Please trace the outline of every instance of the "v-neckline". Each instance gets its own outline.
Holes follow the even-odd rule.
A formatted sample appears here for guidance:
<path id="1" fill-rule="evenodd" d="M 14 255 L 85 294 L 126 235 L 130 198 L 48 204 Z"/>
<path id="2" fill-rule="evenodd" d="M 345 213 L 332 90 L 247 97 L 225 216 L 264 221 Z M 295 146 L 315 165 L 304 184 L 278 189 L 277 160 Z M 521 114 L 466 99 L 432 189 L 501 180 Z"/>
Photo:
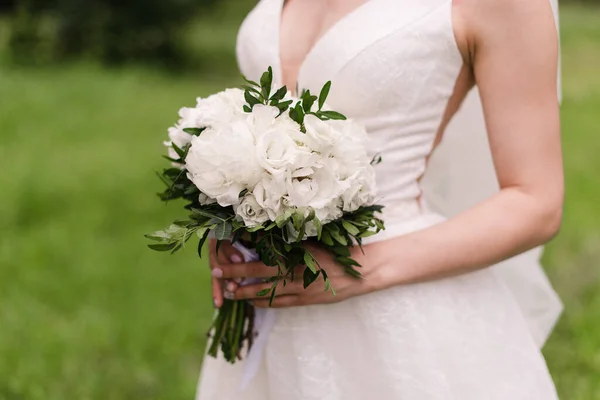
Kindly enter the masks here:
<path id="1" fill-rule="evenodd" d="M 370 3 L 375 0 L 365 0 L 364 2 L 340 18 L 321 34 L 313 44 L 303 58 L 298 68 L 294 90 L 298 92 L 300 84 L 302 72 L 304 68 L 309 61 L 314 52 L 320 48 L 328 37 L 332 35 L 333 32 L 351 18 L 357 14 Z M 279 2 L 278 6 L 276 22 L 276 27 L 277 47 L 276 54 L 278 69 L 278 74 L 283 84 L 284 79 L 281 49 L 281 39 L 282 31 L 281 27 L 283 19 L 283 15 L 285 4 L 287 0 L 276 0 Z"/>

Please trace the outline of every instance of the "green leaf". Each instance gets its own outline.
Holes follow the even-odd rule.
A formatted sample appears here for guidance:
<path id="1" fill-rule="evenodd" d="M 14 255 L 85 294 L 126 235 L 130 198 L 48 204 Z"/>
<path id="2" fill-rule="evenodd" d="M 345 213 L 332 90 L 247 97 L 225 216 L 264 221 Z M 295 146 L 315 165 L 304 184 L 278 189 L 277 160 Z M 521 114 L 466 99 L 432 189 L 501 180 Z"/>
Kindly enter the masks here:
<path id="1" fill-rule="evenodd" d="M 198 208 L 193 208 L 191 211 L 194 213 L 210 218 L 213 218 L 219 221 L 225 221 L 225 219 L 218 215 L 202 209 Z"/>
<path id="2" fill-rule="evenodd" d="M 373 158 L 370 163 L 372 165 L 377 165 L 381 163 L 382 161 L 382 157 L 380 153 L 377 153 Z"/>
<path id="3" fill-rule="evenodd" d="M 199 239 L 202 239 L 209 230 L 207 227 L 199 227 L 196 231 L 196 235 L 197 235 Z"/>
<path id="4" fill-rule="evenodd" d="M 261 104 L 260 100 L 251 94 L 251 93 L 247 91 L 245 92 L 244 93 L 244 97 L 246 101 L 250 107 L 253 107 L 254 105 Z"/>
<path id="5" fill-rule="evenodd" d="M 244 76 L 241 77 L 245 80 L 244 81 L 253 86 L 260 87 L 260 85 L 256 82 L 248 79 Z"/>
<path id="6" fill-rule="evenodd" d="M 180 160 L 179 159 L 175 159 L 165 155 L 162 155 L 162 157 L 168 160 L 168 161 L 181 164 Z"/>
<path id="7" fill-rule="evenodd" d="M 271 288 L 272 289 L 269 301 L 269 305 L 271 306 L 274 300 L 276 293 L 277 282 L 275 282 Z"/>
<path id="8" fill-rule="evenodd" d="M 151 240 L 163 242 L 170 239 L 171 235 L 167 232 L 163 230 L 164 231 L 157 231 L 149 234 L 145 234 L 144 237 Z"/>
<path id="9" fill-rule="evenodd" d="M 217 240 L 215 250 L 217 255 L 218 255 L 220 247 L 224 240 Z"/>
<path id="10" fill-rule="evenodd" d="M 271 289 L 272 288 L 267 288 L 262 290 L 257 293 L 256 294 L 257 297 L 264 297 L 268 295 L 270 293 Z"/>
<path id="11" fill-rule="evenodd" d="M 152 244 L 148 244 L 148 247 L 153 250 L 158 251 L 170 251 L 177 246 L 177 245 L 176 241 L 172 243 L 168 243 Z"/>
<path id="12" fill-rule="evenodd" d="M 358 271 L 355 269 L 351 267 L 346 267 L 345 269 L 344 267 L 344 272 L 348 275 L 349 275 L 355 278 L 362 278 L 362 274 Z"/>
<path id="13" fill-rule="evenodd" d="M 292 214 L 292 222 L 295 230 L 298 231 L 300 230 L 305 221 L 304 220 L 304 215 L 303 211 L 299 210 L 298 210 Z"/>
<path id="14" fill-rule="evenodd" d="M 255 225 L 257 226 L 246 228 L 246 230 L 251 233 L 259 231 L 264 229 L 265 228 L 261 225 Z"/>
<path id="15" fill-rule="evenodd" d="M 203 234 L 200 238 L 197 249 L 198 255 L 201 259 L 202 257 L 202 249 L 204 245 L 204 244 L 208 238 L 209 234 L 209 230 L 207 229 L 206 229 Z"/>
<path id="16" fill-rule="evenodd" d="M 308 251 L 305 251 L 304 256 L 304 262 L 305 264 L 308 268 L 309 269 L 315 273 L 317 272 L 317 271 L 314 258 Z"/>
<path id="17" fill-rule="evenodd" d="M 294 121 L 300 125 L 301 123 L 299 119 L 299 117 L 297 109 L 294 107 L 290 107 L 289 110 L 289 117 Z"/>
<path id="18" fill-rule="evenodd" d="M 336 246 L 331 248 L 331 249 L 336 255 L 340 256 L 349 257 L 351 254 L 350 250 L 348 247 L 344 246 Z"/>
<path id="19" fill-rule="evenodd" d="M 322 235 L 322 224 L 320 220 L 315 216 L 312 220 L 314 224 L 317 231 L 317 240 L 319 240 L 320 242 Z"/>
<path id="20" fill-rule="evenodd" d="M 260 81 L 261 92 L 264 98 L 268 100 L 270 93 L 272 84 L 273 76 L 272 68 L 269 66 L 268 70 L 262 74 Z"/>
<path id="21" fill-rule="evenodd" d="M 320 111 L 324 105 L 327 98 L 329 94 L 331 86 L 331 81 L 328 81 L 323 87 L 320 93 L 318 102 L 319 108 Z"/>
<path id="22" fill-rule="evenodd" d="M 274 222 L 272 222 L 272 223 L 266 226 L 264 230 L 267 231 L 268 231 L 276 227 L 278 225 Z"/>
<path id="23" fill-rule="evenodd" d="M 231 223 L 227 222 L 223 222 L 219 224 L 218 224 L 214 230 L 213 231 L 217 240 L 223 240 L 229 238 L 233 231 Z"/>
<path id="24" fill-rule="evenodd" d="M 302 98 L 302 106 L 305 113 L 309 113 L 313 105 L 317 99 L 317 97 L 312 95 L 311 96 L 310 90 L 307 90 L 303 93 Z"/>
<path id="25" fill-rule="evenodd" d="M 287 92 L 287 88 L 288 87 L 284 86 L 279 89 L 271 96 L 270 100 L 274 100 L 278 101 L 283 99 L 285 96 Z"/>
<path id="26" fill-rule="evenodd" d="M 355 260 L 349 257 L 339 256 L 335 257 L 336 262 L 337 261 L 341 264 L 345 266 L 352 266 L 361 267 L 361 265 Z"/>
<path id="27" fill-rule="evenodd" d="M 294 210 L 290 208 L 286 210 L 283 214 L 276 218 L 275 224 L 276 223 L 278 228 L 283 228 L 286 224 L 294 212 Z"/>
<path id="28" fill-rule="evenodd" d="M 350 235 L 355 236 L 357 236 L 360 232 L 358 228 L 349 222 L 345 220 L 342 220 L 342 225 Z"/>
<path id="29" fill-rule="evenodd" d="M 303 275 L 303 286 L 305 289 L 313 283 L 317 279 L 319 275 L 319 271 L 314 271 L 308 268 L 305 268 Z"/>
<path id="30" fill-rule="evenodd" d="M 372 236 L 378 233 L 378 232 L 368 230 L 363 232 L 359 235 L 360 238 L 364 238 Z"/>
<path id="31" fill-rule="evenodd" d="M 331 236 L 327 230 L 322 230 L 321 239 L 320 239 L 325 245 L 330 246 L 334 246 L 334 242 Z"/>
<path id="32" fill-rule="evenodd" d="M 342 114 L 338 112 L 334 111 L 320 111 L 318 116 L 322 116 L 327 119 L 336 120 L 346 120 L 347 118 Z"/>
<path id="33" fill-rule="evenodd" d="M 171 143 L 172 147 L 177 154 L 177 155 L 181 158 L 179 159 L 183 161 L 186 155 L 186 151 L 178 146 L 174 143 Z"/>
<path id="34" fill-rule="evenodd" d="M 246 113 L 251 113 L 252 109 L 247 105 L 245 105 L 244 104 L 243 109 Z"/>
<path id="35" fill-rule="evenodd" d="M 347 247 L 348 243 L 345 237 L 341 235 L 339 231 L 331 229 L 330 228 L 329 232 L 334 240 L 343 245 Z"/>
<path id="36" fill-rule="evenodd" d="M 240 87 L 246 91 L 248 91 L 252 93 L 260 96 L 261 95 L 260 91 L 255 88 L 255 87 L 247 85 L 243 85 Z"/>
<path id="37" fill-rule="evenodd" d="M 307 224 L 303 223 L 300 228 L 298 232 L 298 237 L 297 235 L 296 243 L 299 243 L 304 240 L 304 238 L 306 231 L 306 225 Z"/>
<path id="38" fill-rule="evenodd" d="M 293 100 L 287 100 L 289 101 L 279 102 L 276 106 L 282 113 L 286 111 L 293 102 Z"/>
<path id="39" fill-rule="evenodd" d="M 199 136 L 202 132 L 206 130 L 206 128 L 195 128 L 192 127 L 188 128 L 184 128 L 183 131 L 191 135 L 195 136 Z"/>

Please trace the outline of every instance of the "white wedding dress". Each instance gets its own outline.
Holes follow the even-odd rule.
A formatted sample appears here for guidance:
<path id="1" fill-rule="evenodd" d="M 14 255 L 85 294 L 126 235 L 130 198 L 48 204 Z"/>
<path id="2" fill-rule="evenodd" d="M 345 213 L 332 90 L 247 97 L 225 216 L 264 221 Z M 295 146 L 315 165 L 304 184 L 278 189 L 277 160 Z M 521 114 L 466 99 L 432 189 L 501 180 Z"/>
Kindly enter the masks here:
<path id="1" fill-rule="evenodd" d="M 276 322 L 269 332 L 257 372 L 246 388 L 239 386 L 245 369 L 244 360 L 233 365 L 206 356 L 198 389 L 197 400 L 395 400 L 550 400 L 558 398 L 540 349 L 560 312 L 560 304 L 538 263 L 539 248 L 495 267 L 464 275 L 432 282 L 401 286 L 329 305 L 273 310 Z M 371 137 L 371 152 L 383 154 L 383 162 L 376 167 L 379 195 L 385 208 L 386 231 L 373 240 L 383 240 L 433 225 L 493 193 L 497 186 L 489 155 L 477 93 L 473 91 L 447 130 L 441 145 L 428 162 L 441 120 L 463 62 L 455 42 L 451 14 L 452 0 L 370 0 L 335 24 L 313 47 L 299 70 L 299 87 L 318 91 L 328 79 L 333 82 L 329 100 L 331 107 L 364 124 Z M 254 80 L 269 66 L 273 66 L 276 80 L 281 80 L 278 37 L 283 0 L 262 0 L 244 22 L 238 37 L 238 59 L 242 73 Z"/>

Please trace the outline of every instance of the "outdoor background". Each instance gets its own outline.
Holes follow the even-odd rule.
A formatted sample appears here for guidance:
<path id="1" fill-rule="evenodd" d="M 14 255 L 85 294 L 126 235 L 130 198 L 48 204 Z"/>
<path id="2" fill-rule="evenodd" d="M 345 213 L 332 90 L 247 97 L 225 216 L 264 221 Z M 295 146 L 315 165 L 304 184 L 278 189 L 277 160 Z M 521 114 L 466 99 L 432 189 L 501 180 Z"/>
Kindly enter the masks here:
<path id="1" fill-rule="evenodd" d="M 4 0 L 0 2 L 0 400 L 192 399 L 201 363 L 206 332 L 213 312 L 206 264 L 198 260 L 194 249 L 172 256 L 148 251 L 143 234 L 163 226 L 180 214 L 180 204 L 162 205 L 154 194 L 162 188 L 154 172 L 165 165 L 161 157 L 167 127 L 176 121 L 178 107 L 195 104 L 195 98 L 238 83 L 233 47 L 238 26 L 253 2 L 244 0 L 113 1 L 91 0 Z M 584 5 L 572 3 L 561 8 L 564 97 L 562 112 L 567 192 L 563 231 L 547 248 L 543 261 L 567 309 L 544 351 L 562 400 L 600 400 L 600 70 L 600 6 L 593 0 Z"/>

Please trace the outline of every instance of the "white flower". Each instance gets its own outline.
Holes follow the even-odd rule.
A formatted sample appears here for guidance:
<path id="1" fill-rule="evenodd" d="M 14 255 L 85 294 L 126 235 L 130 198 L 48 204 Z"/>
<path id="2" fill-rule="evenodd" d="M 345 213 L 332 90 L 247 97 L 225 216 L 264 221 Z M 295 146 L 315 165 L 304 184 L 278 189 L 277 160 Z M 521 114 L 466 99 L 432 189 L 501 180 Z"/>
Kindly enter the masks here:
<path id="1" fill-rule="evenodd" d="M 306 115 L 304 121 L 306 132 L 304 135 L 303 140 L 309 148 L 317 152 L 324 154 L 328 154 L 339 141 L 341 134 L 336 123 L 337 121 L 324 121 L 313 115 Z"/>
<path id="2" fill-rule="evenodd" d="M 177 147 L 181 148 L 190 143 L 193 136 L 183 131 L 184 128 L 197 127 L 196 122 L 196 110 L 193 108 L 188 108 L 184 107 L 179 110 L 180 119 L 176 125 L 168 129 L 168 134 L 170 141 L 163 143 L 169 147 L 168 150 L 169 157 L 176 159 L 180 158 L 172 147 L 174 143 Z"/>
<path id="3" fill-rule="evenodd" d="M 262 170 L 252 150 L 255 145 L 254 137 L 246 123 L 236 122 L 228 125 L 221 126 L 217 129 L 208 129 L 199 136 L 193 137 L 190 149 L 186 159 L 186 167 L 188 171 L 188 176 L 201 192 L 214 199 L 222 206 L 234 205 L 239 203 L 239 193 L 246 189 L 251 190 L 261 178 Z"/>
<path id="4" fill-rule="evenodd" d="M 237 216 L 242 219 L 246 227 L 253 227 L 261 224 L 270 219 L 267 213 L 258 203 L 254 195 L 250 194 L 246 194 L 238 206 L 237 204 L 234 208 Z"/>
<path id="5" fill-rule="evenodd" d="M 252 192 L 257 202 L 267 213 L 270 220 L 274 221 L 278 216 L 283 214 L 288 207 L 284 197 L 286 190 L 284 178 L 282 175 L 269 175 L 264 177 L 254 188 Z"/>
<path id="6" fill-rule="evenodd" d="M 186 128 L 205 128 L 220 124 L 237 121 L 247 117 L 242 108 L 245 103 L 243 95 L 243 91 L 239 89 L 227 89 L 225 91 L 212 95 L 205 99 L 197 98 L 197 106 L 193 108 L 188 107 L 184 107 L 179 110 L 179 114 L 180 118 L 176 125 L 168 130 L 169 141 L 164 143 L 168 148 L 169 157 L 176 159 L 179 158 L 172 146 L 174 144 L 181 148 L 190 143 L 193 136 L 183 131 Z"/>
<path id="7" fill-rule="evenodd" d="M 301 178 L 288 177 L 286 181 L 287 196 L 290 204 L 295 207 L 309 207 L 316 210 L 327 208 L 331 203 L 336 201 L 349 187 L 349 182 L 339 180 L 336 176 L 334 170 L 326 165 L 315 170 L 313 174 L 307 177 Z"/>
<path id="8" fill-rule="evenodd" d="M 257 142 L 256 147 L 256 152 L 259 162 L 263 168 L 273 175 L 282 174 L 288 171 L 294 171 L 302 169 L 313 163 L 315 158 L 309 149 L 298 144 L 292 137 L 299 131 L 298 125 L 285 114 L 276 118 L 278 111 L 275 107 L 270 107 L 257 105 L 253 109 L 252 113 L 254 134 Z"/>
<path id="9" fill-rule="evenodd" d="M 358 178 L 353 181 L 349 189 L 342 195 L 343 211 L 348 212 L 352 212 L 363 206 L 372 205 L 374 201 L 376 193 L 375 192 L 375 175 L 373 167 L 369 165 Z"/>
<path id="10" fill-rule="evenodd" d="M 201 205 L 207 205 L 216 203 L 216 200 L 210 197 L 203 193 L 200 193 L 199 196 L 198 200 Z"/>
<path id="11" fill-rule="evenodd" d="M 246 118 L 247 114 L 242 110 L 245 103 L 244 94 L 244 90 L 233 88 L 212 95 L 206 98 L 198 98 L 196 107 L 194 108 L 195 112 L 195 127 L 211 127 L 215 125 L 220 124 L 238 121 Z"/>

